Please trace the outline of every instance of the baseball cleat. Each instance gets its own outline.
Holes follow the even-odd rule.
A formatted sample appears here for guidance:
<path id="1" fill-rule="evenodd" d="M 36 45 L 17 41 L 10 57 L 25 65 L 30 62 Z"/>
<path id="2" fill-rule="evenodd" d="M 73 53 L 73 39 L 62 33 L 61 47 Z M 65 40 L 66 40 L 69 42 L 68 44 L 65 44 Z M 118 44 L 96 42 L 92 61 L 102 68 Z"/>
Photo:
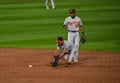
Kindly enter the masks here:
<path id="1" fill-rule="evenodd" d="M 78 61 L 79 60 L 75 60 L 73 61 L 77 63 Z"/>
<path id="2" fill-rule="evenodd" d="M 46 9 L 49 9 L 49 7 L 46 7 Z"/>
<path id="3" fill-rule="evenodd" d="M 57 9 L 55 7 L 51 9 Z"/>
<path id="4" fill-rule="evenodd" d="M 72 64 L 69 62 L 68 63 L 67 62 L 65 66 L 68 67 Z"/>

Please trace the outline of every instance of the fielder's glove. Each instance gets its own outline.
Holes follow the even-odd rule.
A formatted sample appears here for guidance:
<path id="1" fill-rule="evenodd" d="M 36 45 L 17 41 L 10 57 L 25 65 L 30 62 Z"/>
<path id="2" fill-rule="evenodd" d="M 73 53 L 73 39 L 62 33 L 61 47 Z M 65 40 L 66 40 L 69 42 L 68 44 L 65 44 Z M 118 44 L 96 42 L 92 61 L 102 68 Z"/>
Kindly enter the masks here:
<path id="1" fill-rule="evenodd" d="M 86 37 L 84 36 L 82 36 L 80 40 L 83 44 L 84 43 L 86 42 Z"/>
<path id="2" fill-rule="evenodd" d="M 51 66 L 53 67 L 57 67 L 58 65 L 59 56 L 57 55 L 58 56 L 54 56 L 54 59 L 52 63 L 51 61 Z"/>

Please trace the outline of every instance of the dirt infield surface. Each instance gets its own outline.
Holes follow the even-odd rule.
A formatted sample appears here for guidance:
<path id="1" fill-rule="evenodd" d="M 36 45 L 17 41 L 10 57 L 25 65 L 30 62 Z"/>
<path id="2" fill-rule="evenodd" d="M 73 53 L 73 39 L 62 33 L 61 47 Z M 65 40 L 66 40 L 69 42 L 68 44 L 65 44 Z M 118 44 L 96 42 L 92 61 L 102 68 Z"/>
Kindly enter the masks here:
<path id="1" fill-rule="evenodd" d="M 77 63 L 72 63 L 72 64 L 69 68 L 65 66 L 66 61 L 62 59 L 59 63 L 59 66 L 57 67 L 52 67 L 48 64 L 51 60 L 51 56 L 53 56 L 55 52 L 55 50 L 51 50 L 33 49 L 26 49 L 4 48 L 0 48 L 0 83 L 120 83 L 120 52 L 108 52 L 90 51 L 80 51 L 79 54 L 79 62 Z M 29 65 L 32 65 L 32 67 L 29 67 Z"/>

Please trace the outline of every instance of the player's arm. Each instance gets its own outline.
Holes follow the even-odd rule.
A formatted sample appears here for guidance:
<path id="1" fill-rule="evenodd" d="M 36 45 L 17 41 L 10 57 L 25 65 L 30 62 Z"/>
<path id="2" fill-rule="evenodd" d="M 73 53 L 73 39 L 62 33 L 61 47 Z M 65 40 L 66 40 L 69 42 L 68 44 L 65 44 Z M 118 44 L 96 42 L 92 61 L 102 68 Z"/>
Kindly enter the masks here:
<path id="1" fill-rule="evenodd" d="M 80 31 L 81 31 L 83 36 L 85 36 L 84 28 L 83 25 L 80 25 Z"/>
<path id="2" fill-rule="evenodd" d="M 81 29 L 82 35 L 80 40 L 83 44 L 84 43 L 86 42 L 86 38 L 84 30 L 84 27 L 82 26 L 80 26 L 80 31 Z"/>
<path id="3" fill-rule="evenodd" d="M 80 18 L 79 19 L 79 25 L 80 31 L 81 31 L 83 36 L 85 36 L 85 34 L 83 24 Z"/>
<path id="4" fill-rule="evenodd" d="M 67 49 L 64 49 L 60 56 L 58 57 L 61 58 L 67 53 Z"/>
<path id="5" fill-rule="evenodd" d="M 63 24 L 63 28 L 66 29 L 68 24 L 68 19 L 66 18 Z"/>

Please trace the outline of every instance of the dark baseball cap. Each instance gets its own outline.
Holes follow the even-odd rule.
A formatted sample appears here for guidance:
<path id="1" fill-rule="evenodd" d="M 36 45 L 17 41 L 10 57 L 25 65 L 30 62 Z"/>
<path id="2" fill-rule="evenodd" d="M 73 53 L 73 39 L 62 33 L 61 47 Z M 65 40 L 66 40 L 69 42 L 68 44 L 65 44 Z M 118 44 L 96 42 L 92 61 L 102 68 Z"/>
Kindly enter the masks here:
<path id="1" fill-rule="evenodd" d="M 57 37 L 57 38 L 56 42 L 63 41 L 63 37 Z"/>

